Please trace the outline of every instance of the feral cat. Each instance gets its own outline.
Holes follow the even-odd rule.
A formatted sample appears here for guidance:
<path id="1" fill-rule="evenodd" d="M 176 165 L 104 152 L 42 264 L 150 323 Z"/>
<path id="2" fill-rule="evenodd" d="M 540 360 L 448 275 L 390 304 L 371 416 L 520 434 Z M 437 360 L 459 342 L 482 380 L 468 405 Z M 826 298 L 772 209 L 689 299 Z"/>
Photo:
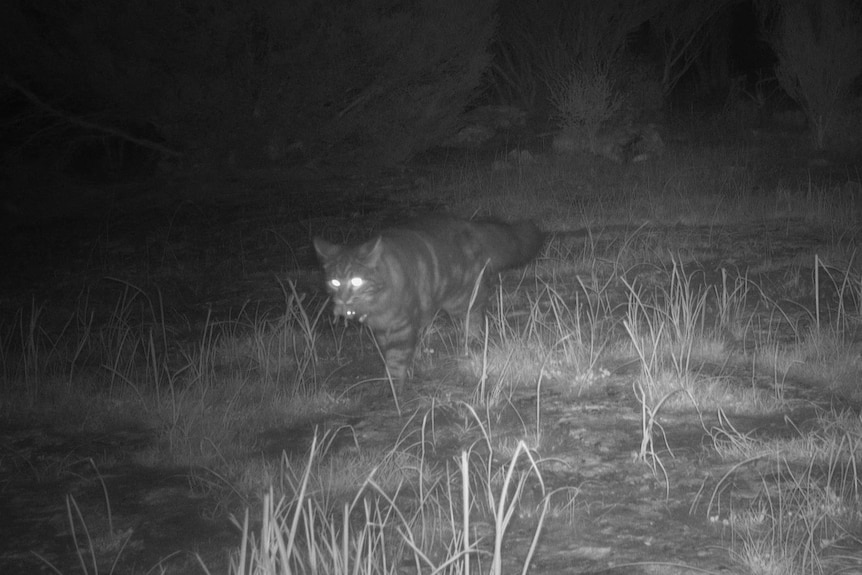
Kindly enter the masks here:
<path id="1" fill-rule="evenodd" d="M 386 229 L 368 241 L 357 245 L 340 246 L 315 237 L 314 245 L 325 272 L 326 284 L 333 300 L 335 316 L 358 319 L 370 328 L 383 355 L 389 375 L 400 385 L 404 381 L 411 366 L 420 331 L 431 322 L 437 312 L 442 310 L 457 318 L 464 318 L 469 308 L 471 332 L 482 324 L 490 277 L 502 270 L 526 264 L 538 253 L 545 236 L 532 222 L 522 221 L 513 223 L 475 222 L 444 216 L 427 216 L 396 227 Z M 469 307 L 475 289 L 477 297 Z"/>

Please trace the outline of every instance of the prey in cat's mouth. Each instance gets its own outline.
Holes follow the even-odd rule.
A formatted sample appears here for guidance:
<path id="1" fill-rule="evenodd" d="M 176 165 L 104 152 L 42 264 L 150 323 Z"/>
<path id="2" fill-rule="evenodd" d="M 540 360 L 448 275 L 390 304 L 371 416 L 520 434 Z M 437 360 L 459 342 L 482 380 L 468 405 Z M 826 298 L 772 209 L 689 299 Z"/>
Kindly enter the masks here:
<path id="1" fill-rule="evenodd" d="M 344 309 L 342 315 L 349 320 L 354 319 L 358 319 L 359 322 L 364 323 L 367 318 L 367 314 L 363 314 L 358 316 L 356 310 L 350 309 Z"/>
<path id="2" fill-rule="evenodd" d="M 335 298 L 334 303 L 334 316 L 341 316 L 349 320 L 357 319 L 360 322 L 364 322 L 367 318 L 367 313 L 362 314 L 358 314 L 356 310 L 351 307 L 347 304 Z"/>

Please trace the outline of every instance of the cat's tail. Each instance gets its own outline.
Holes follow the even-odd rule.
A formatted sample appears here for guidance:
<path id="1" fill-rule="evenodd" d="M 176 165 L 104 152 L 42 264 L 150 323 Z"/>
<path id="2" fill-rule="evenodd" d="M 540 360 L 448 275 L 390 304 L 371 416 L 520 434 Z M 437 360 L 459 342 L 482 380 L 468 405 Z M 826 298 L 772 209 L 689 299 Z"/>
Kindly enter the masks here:
<path id="1" fill-rule="evenodd" d="M 480 223 L 482 242 L 486 258 L 489 262 L 489 272 L 498 272 L 506 269 L 525 265 L 537 255 L 545 240 L 545 235 L 532 221 L 524 220 L 510 223 Z"/>

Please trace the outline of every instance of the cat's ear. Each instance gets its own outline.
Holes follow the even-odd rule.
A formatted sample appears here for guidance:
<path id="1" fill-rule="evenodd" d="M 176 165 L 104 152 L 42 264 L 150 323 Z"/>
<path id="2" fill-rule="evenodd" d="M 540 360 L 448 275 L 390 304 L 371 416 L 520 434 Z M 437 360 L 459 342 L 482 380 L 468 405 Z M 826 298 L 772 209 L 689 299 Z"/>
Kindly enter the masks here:
<path id="1" fill-rule="evenodd" d="M 324 261 L 331 259 L 338 255 L 341 250 L 341 246 L 327 241 L 319 237 L 313 237 L 313 243 L 319 258 Z"/>
<path id="2" fill-rule="evenodd" d="M 377 266 L 378 263 L 382 254 L 383 249 L 382 236 L 378 236 L 375 240 L 372 240 L 363 245 L 363 249 L 362 258 L 364 265 L 372 268 Z"/>

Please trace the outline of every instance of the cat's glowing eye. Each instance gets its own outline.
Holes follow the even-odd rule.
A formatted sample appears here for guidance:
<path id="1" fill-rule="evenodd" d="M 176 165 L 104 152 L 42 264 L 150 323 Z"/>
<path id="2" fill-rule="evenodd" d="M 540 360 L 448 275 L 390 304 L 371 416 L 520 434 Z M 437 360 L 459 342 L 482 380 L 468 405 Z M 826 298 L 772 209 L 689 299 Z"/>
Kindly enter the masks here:
<path id="1" fill-rule="evenodd" d="M 364 281 L 362 278 L 358 277 L 354 277 L 349 280 L 350 285 L 355 288 L 361 287 L 363 285 Z"/>
<path id="2" fill-rule="evenodd" d="M 337 279 L 331 279 L 329 282 L 330 286 L 334 287 L 332 288 L 337 288 L 341 286 L 341 282 Z"/>

